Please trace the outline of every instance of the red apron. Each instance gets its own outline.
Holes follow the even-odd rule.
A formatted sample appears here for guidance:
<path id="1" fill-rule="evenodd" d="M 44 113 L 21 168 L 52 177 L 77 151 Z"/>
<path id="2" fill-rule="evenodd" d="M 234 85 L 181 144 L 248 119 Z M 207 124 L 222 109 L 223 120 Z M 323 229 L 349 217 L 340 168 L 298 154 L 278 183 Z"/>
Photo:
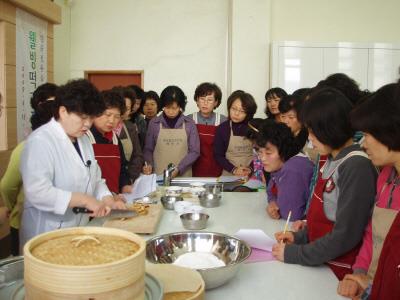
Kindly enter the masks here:
<path id="1" fill-rule="evenodd" d="M 277 186 L 275 182 L 273 182 L 273 184 L 271 188 L 271 193 L 275 198 L 276 199 L 277 199 L 278 191 L 278 190 Z"/>
<path id="2" fill-rule="evenodd" d="M 88 136 L 92 143 L 95 157 L 100 167 L 103 179 L 105 179 L 107 186 L 111 192 L 119 193 L 119 181 L 121 166 L 121 160 L 117 137 L 113 132 L 112 139 L 113 144 L 100 144 L 96 143 L 94 137 L 90 131 L 87 132 Z"/>
<path id="3" fill-rule="evenodd" d="M 200 143 L 200 156 L 192 166 L 192 175 L 195 177 L 219 177 L 222 173 L 222 166 L 221 168 L 214 159 L 213 148 L 214 140 L 216 129 L 219 124 L 220 119 L 220 115 L 216 113 L 216 120 L 215 125 L 211 125 L 197 124 L 197 113 L 193 113 L 193 118 L 196 124 L 199 135 Z"/>
<path id="4" fill-rule="evenodd" d="M 322 178 L 322 172 L 319 171 L 318 178 L 307 214 L 307 219 L 308 239 L 310 243 L 322 237 L 331 232 L 334 226 L 334 222 L 330 221 L 325 214 L 323 204 L 323 193 L 331 188 L 334 189 L 334 184 L 331 180 L 333 174 L 339 166 L 339 164 L 329 177 L 325 179 Z M 361 247 L 361 242 L 357 246 L 348 252 L 341 256 L 336 258 L 332 261 L 327 262 L 328 265 L 335 274 L 339 280 L 342 280 L 345 275 L 352 273 L 352 266 L 354 263 L 360 247 Z M 348 154 L 349 156 L 358 155 L 353 153 L 358 152 L 357 150 Z M 342 163 L 347 159 L 345 157 L 341 163 Z"/>
<path id="5" fill-rule="evenodd" d="M 370 298 L 371 300 L 394 299 L 400 299 L 400 257 L 399 253 L 400 249 L 400 213 L 398 213 L 385 239 L 382 251 L 380 255 L 378 267 L 374 277 Z"/>

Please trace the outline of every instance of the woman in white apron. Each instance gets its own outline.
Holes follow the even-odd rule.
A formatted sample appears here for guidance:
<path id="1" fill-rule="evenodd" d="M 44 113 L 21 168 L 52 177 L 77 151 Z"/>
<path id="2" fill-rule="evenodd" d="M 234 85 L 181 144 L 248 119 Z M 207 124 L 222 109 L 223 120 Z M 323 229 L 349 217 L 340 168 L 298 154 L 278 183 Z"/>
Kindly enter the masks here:
<path id="1" fill-rule="evenodd" d="M 353 267 L 354 274 L 346 276 L 339 284 L 338 293 L 347 297 L 360 296 L 363 291 L 362 286 L 365 286 L 374 279 L 385 239 L 400 208 L 400 139 L 398 135 L 400 128 L 400 99 L 396 98 L 396 84 L 391 84 L 383 87 L 367 99 L 352 112 L 352 123 L 355 128 L 365 133 L 362 144 L 375 166 L 383 167 L 377 181 L 377 189 L 376 202 L 371 220 L 365 232 L 363 243 Z M 398 299 L 400 295 L 395 293 L 400 291 L 398 286 L 392 289 L 391 299 Z M 400 277 L 397 275 L 399 286 L 400 284 Z M 365 281 L 363 285 L 356 283 Z"/>
<path id="2" fill-rule="evenodd" d="M 92 84 L 85 80 L 74 80 L 61 87 L 57 92 L 55 102 L 55 115 L 53 119 L 33 132 L 27 140 L 22 154 L 20 170 L 22 175 L 25 198 L 20 233 L 21 248 L 27 240 L 41 233 L 65 227 L 82 226 L 87 224 L 89 216 L 100 217 L 108 214 L 114 201 L 101 175 L 100 169 L 94 157 L 92 145 L 84 133 L 89 130 L 95 116 L 102 113 L 105 108 L 98 91 Z M 84 207 L 94 212 L 88 215 L 73 214 L 72 207 Z"/>
<path id="3" fill-rule="evenodd" d="M 172 177 L 181 176 L 191 176 L 191 166 L 196 161 L 200 154 L 200 143 L 198 134 L 195 123 L 192 119 L 183 115 L 186 104 L 186 97 L 181 89 L 176 86 L 169 86 L 162 91 L 160 98 L 160 103 L 163 113 L 150 121 L 148 128 L 144 150 L 144 157 L 147 164 L 146 171 L 152 170 L 158 175 L 163 173 L 163 170 L 167 168 L 168 164 L 172 163 L 177 167 L 173 172 Z"/>
<path id="4" fill-rule="evenodd" d="M 223 168 L 223 175 L 227 175 L 246 176 L 250 175 L 252 171 L 250 166 L 253 158 L 253 150 L 252 141 L 245 137 L 248 127 L 247 122 L 252 119 L 257 109 L 257 106 L 253 97 L 249 94 L 239 90 L 232 93 L 228 99 L 227 104 L 229 114 L 228 116 L 228 120 L 220 124 L 216 131 L 214 143 L 214 158 L 219 165 Z"/>

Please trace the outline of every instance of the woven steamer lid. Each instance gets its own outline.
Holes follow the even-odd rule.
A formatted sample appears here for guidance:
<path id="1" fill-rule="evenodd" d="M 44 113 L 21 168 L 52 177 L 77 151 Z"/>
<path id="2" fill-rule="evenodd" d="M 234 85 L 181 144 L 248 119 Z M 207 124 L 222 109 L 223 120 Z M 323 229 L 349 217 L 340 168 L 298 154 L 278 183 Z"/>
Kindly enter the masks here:
<path id="1" fill-rule="evenodd" d="M 25 281 L 31 285 L 50 292 L 73 294 L 91 294 L 94 290 L 99 293 L 122 288 L 144 278 L 144 267 L 146 243 L 142 238 L 135 234 L 120 229 L 97 227 L 78 227 L 57 230 L 39 235 L 30 240 L 24 247 L 25 265 Z"/>
<path id="2" fill-rule="evenodd" d="M 31 252 L 33 256 L 45 262 L 62 265 L 80 266 L 95 265 L 114 262 L 132 255 L 139 250 L 139 244 L 125 238 L 117 237 L 109 235 L 104 235 L 94 234 L 88 235 L 72 234 L 45 241 L 31 249 Z"/>

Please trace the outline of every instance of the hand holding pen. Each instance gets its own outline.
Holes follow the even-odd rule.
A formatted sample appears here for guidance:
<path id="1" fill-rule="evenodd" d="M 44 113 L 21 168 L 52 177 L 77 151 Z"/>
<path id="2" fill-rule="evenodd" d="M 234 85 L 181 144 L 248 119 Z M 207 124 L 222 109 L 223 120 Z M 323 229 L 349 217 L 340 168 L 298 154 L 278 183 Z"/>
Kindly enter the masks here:
<path id="1" fill-rule="evenodd" d="M 276 259 L 280 261 L 284 261 L 284 257 L 285 249 L 286 244 L 289 244 L 294 242 L 294 236 L 292 232 L 287 231 L 291 215 L 291 211 L 290 211 L 287 218 L 283 232 L 279 232 L 275 234 L 276 240 L 277 238 L 278 243 L 273 246 L 272 249 L 272 254 Z"/>

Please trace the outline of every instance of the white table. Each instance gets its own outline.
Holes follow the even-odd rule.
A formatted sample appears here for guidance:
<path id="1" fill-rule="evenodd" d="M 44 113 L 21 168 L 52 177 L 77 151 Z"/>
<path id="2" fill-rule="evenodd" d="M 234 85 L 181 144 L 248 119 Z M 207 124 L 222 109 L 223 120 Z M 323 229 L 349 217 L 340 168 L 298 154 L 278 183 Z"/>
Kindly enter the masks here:
<path id="1" fill-rule="evenodd" d="M 288 299 L 299 300 L 317 300 L 344 299 L 336 294 L 338 280 L 327 266 L 313 267 L 308 267 L 286 264 L 275 261 L 271 262 L 264 262 L 244 264 L 234 279 L 222 286 L 215 289 L 206 291 L 206 299 L 211 300 L 231 299 L 238 300 L 264 299 L 273 300 Z M 249 193 L 238 193 L 224 193 L 221 206 L 216 208 L 205 208 L 206 212 L 210 215 L 206 231 L 219 232 L 232 235 L 242 228 L 262 229 L 266 233 L 272 237 L 275 232 L 284 229 L 284 220 L 279 221 L 270 219 L 265 213 L 266 199 L 265 192 Z M 185 231 L 178 216 L 174 211 L 164 210 L 156 235 L 180 231 Z M 147 235 L 142 237 L 148 239 L 154 236 Z"/>

